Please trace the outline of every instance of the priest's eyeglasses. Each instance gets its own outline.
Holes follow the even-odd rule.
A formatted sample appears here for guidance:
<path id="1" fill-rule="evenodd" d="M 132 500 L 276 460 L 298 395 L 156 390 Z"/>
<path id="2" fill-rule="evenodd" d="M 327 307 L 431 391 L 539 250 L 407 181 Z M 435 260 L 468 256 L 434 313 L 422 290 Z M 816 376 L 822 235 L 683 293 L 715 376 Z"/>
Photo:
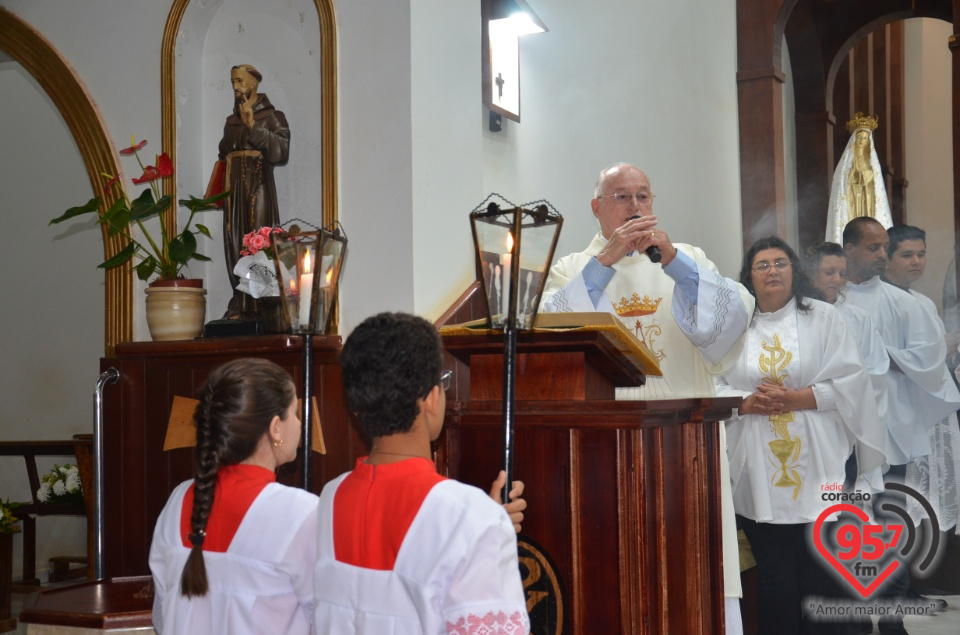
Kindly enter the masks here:
<path id="1" fill-rule="evenodd" d="M 792 266 L 789 260 L 780 259 L 772 263 L 765 261 L 760 262 L 753 265 L 752 270 L 761 273 L 766 273 L 773 267 L 780 271 L 782 271 Z"/>
<path id="2" fill-rule="evenodd" d="M 644 206 L 652 204 L 655 195 L 647 193 L 634 194 L 620 193 L 613 193 L 615 194 L 598 196 L 597 199 L 612 198 L 616 204 L 625 206 L 628 205 L 635 200 L 638 206 Z"/>
<path id="3" fill-rule="evenodd" d="M 445 392 L 449 390 L 451 383 L 453 372 L 452 370 L 445 370 L 441 375 L 439 384 Z"/>

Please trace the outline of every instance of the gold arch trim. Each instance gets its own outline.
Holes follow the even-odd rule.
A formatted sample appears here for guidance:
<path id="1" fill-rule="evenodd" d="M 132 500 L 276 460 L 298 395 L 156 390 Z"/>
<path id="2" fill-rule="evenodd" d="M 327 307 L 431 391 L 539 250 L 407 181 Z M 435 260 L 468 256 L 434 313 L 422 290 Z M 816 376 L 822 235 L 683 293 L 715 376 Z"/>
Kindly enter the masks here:
<path id="1" fill-rule="evenodd" d="M 322 219 L 324 227 L 338 219 L 337 159 L 337 61 L 336 26 L 332 0 L 313 0 L 319 17 L 320 39 L 320 66 L 321 100 L 320 106 L 321 148 Z M 161 58 L 162 146 L 177 166 L 176 145 L 176 61 L 175 48 L 177 35 L 184 15 L 190 0 L 175 0 L 171 8 L 163 35 Z M 176 233 L 176 214 L 168 214 L 164 221 L 171 233 Z M 177 199 L 175 179 L 169 179 L 165 192 Z M 335 333 L 338 329 L 338 314 L 334 312 L 330 329 Z"/>
<path id="2" fill-rule="evenodd" d="M 100 174 L 105 173 L 123 176 L 116 153 L 99 110 L 75 72 L 47 39 L 31 26 L 0 6 L 0 49 L 22 65 L 39 84 L 51 99 L 66 123 L 77 145 L 85 166 L 94 194 L 101 197 L 104 212 L 117 196 L 109 197 L 104 191 L 105 180 Z M 117 343 L 133 339 L 132 298 L 133 281 L 132 271 L 126 268 L 116 268 L 105 273 L 105 356 L 112 356 Z M 119 236 L 109 237 L 103 228 L 104 260 L 109 259 L 125 246 L 126 240 Z"/>

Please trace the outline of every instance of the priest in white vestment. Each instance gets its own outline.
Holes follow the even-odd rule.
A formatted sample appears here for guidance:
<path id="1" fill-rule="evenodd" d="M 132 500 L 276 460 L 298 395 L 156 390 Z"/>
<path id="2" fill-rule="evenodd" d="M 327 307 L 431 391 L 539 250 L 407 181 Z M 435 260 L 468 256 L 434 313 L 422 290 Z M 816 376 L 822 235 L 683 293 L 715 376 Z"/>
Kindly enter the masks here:
<path id="1" fill-rule="evenodd" d="M 542 296 L 540 310 L 548 312 L 614 312 L 656 355 L 663 377 L 648 377 L 644 387 L 617 389 L 617 399 L 648 400 L 714 396 L 714 375 L 728 367 L 737 357 L 754 303 L 753 298 L 740 284 L 722 276 L 700 248 L 674 242 L 657 226 L 650 183 L 643 171 L 631 164 L 616 164 L 600 172 L 591 206 L 601 229 L 584 251 L 563 257 L 551 268 Z M 722 487 L 725 593 L 727 601 L 728 634 L 739 624 L 739 605 L 735 599 L 741 596 L 735 524 L 729 488 Z M 660 264 L 653 263 L 647 251 L 652 247 L 658 248 L 662 257 Z M 728 482 L 726 461 L 721 451 L 721 471 L 724 484 Z M 721 426 L 721 445 L 725 443 Z"/>

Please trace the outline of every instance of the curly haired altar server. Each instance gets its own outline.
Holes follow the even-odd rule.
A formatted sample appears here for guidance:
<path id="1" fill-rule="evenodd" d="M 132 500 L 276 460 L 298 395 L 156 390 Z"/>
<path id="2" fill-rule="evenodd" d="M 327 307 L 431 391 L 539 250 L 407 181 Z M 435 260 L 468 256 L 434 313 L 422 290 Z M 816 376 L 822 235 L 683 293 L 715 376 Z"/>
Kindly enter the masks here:
<path id="1" fill-rule="evenodd" d="M 355 634 L 526 634 L 530 628 L 520 577 L 514 528 L 506 511 L 481 490 L 438 475 L 430 454 L 430 443 L 441 433 L 446 402 L 445 387 L 448 375 L 441 371 L 442 346 L 434 326 L 419 317 L 396 313 L 383 313 L 364 320 L 348 338 L 342 352 L 343 382 L 348 404 L 364 431 L 373 438 L 369 456 L 359 458 L 353 471 L 330 482 L 321 493 L 318 561 L 315 573 L 316 604 L 315 625 L 318 633 Z"/>

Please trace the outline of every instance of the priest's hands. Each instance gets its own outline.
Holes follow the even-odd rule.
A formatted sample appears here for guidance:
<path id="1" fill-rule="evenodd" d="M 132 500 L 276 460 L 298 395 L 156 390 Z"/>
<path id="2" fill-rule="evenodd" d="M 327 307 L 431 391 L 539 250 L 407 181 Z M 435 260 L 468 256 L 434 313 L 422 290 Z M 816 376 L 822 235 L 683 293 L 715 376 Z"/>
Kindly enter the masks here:
<path id="1" fill-rule="evenodd" d="M 524 489 L 524 485 L 522 481 L 515 480 L 512 484 L 512 488 L 509 495 L 510 502 L 503 505 L 514 527 L 516 533 L 520 533 L 521 529 L 521 524 L 524 517 L 523 511 L 527 506 L 526 500 L 521 497 Z M 489 494 L 494 501 L 500 504 L 502 499 L 502 491 L 506 483 L 506 472 L 502 469 L 491 487 Z"/>
<path id="2" fill-rule="evenodd" d="M 656 216 L 649 215 L 638 218 L 629 219 L 609 236 L 606 244 L 597 256 L 597 260 L 605 267 L 609 267 L 618 262 L 630 252 L 635 251 L 645 252 L 650 246 L 658 246 L 662 256 L 661 265 L 665 266 L 671 262 L 676 255 L 677 251 L 667 234 L 662 229 L 656 229 L 657 220 Z"/>
<path id="3" fill-rule="evenodd" d="M 757 387 L 757 391 L 746 398 L 739 408 L 740 415 L 749 414 L 766 415 L 770 416 L 798 410 L 816 409 L 817 405 L 812 387 L 807 387 L 800 390 L 795 390 L 774 384 L 762 384 Z"/>

